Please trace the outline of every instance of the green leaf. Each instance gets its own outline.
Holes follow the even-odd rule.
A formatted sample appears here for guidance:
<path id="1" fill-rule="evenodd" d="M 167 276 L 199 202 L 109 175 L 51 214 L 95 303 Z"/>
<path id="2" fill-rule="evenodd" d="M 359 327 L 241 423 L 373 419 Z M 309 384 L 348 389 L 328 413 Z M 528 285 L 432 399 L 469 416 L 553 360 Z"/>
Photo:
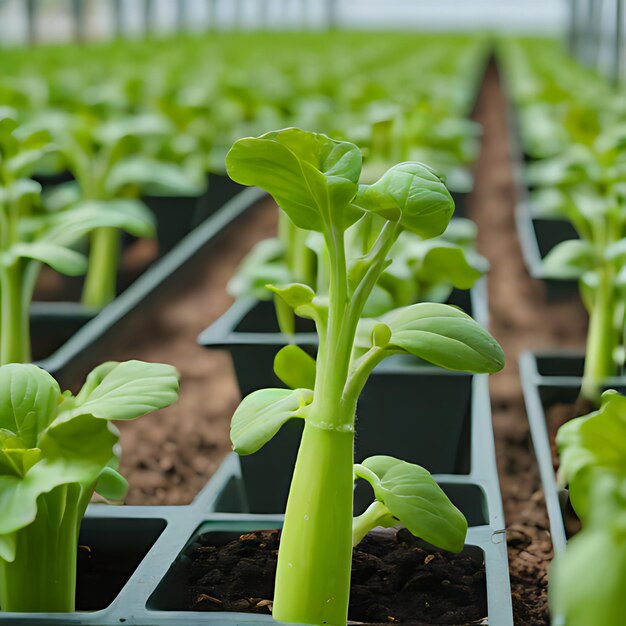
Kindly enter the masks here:
<path id="1" fill-rule="evenodd" d="M 560 457 L 559 477 L 562 482 L 569 485 L 572 503 L 579 517 L 584 521 L 588 518 L 589 510 L 590 491 L 592 487 L 592 471 L 607 471 L 623 475 L 626 479 L 626 398 L 615 391 L 610 390 L 603 393 L 601 406 L 599 410 L 567 422 L 558 431 L 556 441 Z"/>
<path id="2" fill-rule="evenodd" d="M 155 233 L 155 220 L 151 211 L 141 201 L 129 199 L 119 199 L 117 200 L 93 201 L 82 202 L 72 208 L 51 216 L 49 223 L 49 229 L 44 236 L 47 241 L 69 245 L 95 229 L 101 227 L 112 227 L 121 229 L 136 237 L 152 237 Z"/>
<path id="3" fill-rule="evenodd" d="M 280 350 L 276 355 L 274 361 L 274 370 L 279 379 L 292 389 L 302 388 L 313 389 L 315 384 L 316 368 L 316 363 L 314 359 L 300 347 L 295 345 L 287 345 Z"/>
<path id="4" fill-rule="evenodd" d="M 32 243 L 18 243 L 14 245 L 9 249 L 8 254 L 14 258 L 29 258 L 46 264 L 62 274 L 73 276 L 84 274 L 87 268 L 87 260 L 84 255 L 78 252 L 53 243 L 41 241 Z"/>
<path id="5" fill-rule="evenodd" d="M 582 240 L 567 240 L 558 244 L 547 254 L 542 263 L 543 273 L 546 278 L 565 279 L 579 279 L 588 271 L 595 269 L 598 263 L 592 244 L 590 242 Z"/>
<path id="6" fill-rule="evenodd" d="M 459 289 L 470 289 L 480 277 L 488 268 L 488 264 L 480 268 L 470 263 L 466 251 L 461 247 L 438 240 L 421 242 L 424 244 L 421 262 L 415 271 L 416 278 L 422 283 L 433 284 L 441 282 L 448 283 Z"/>
<path id="7" fill-rule="evenodd" d="M 364 472 L 359 470 L 359 464 L 355 468 L 358 476 L 367 480 L 372 486 L 376 499 L 384 504 L 392 515 L 396 518 L 412 533 L 437 547 L 459 553 L 464 547 L 468 524 L 464 516 L 452 503 L 427 470 L 417 465 L 409 463 L 387 456 L 374 456 L 363 461 L 361 465 L 369 471 Z"/>
<path id="8" fill-rule="evenodd" d="M 94 369 L 89 375 L 84 386 L 76 397 L 74 405 L 69 411 L 60 415 L 59 420 L 71 419 L 78 415 L 89 414 L 105 420 L 129 420 L 170 405 L 178 399 L 179 376 L 175 368 L 169 365 L 132 360 L 123 363 L 109 362 Z"/>
<path id="9" fill-rule="evenodd" d="M 446 229 L 454 211 L 454 202 L 440 177 L 429 167 L 421 163 L 412 162 L 398 164 L 389 170 L 373 185 L 362 185 L 354 203 L 361 208 L 381 215 L 390 221 L 399 221 L 404 228 L 426 238 L 434 237 L 442 234 Z"/>
<path id="10" fill-rule="evenodd" d="M 125 158 L 114 165 L 107 178 L 105 186 L 107 193 L 114 195 L 127 186 L 136 186 L 146 194 L 176 196 L 198 196 L 204 191 L 205 181 L 201 181 L 178 164 L 161 161 L 144 155 L 138 155 Z"/>
<path id="11" fill-rule="evenodd" d="M 389 348 L 398 348 L 443 368 L 476 373 L 495 373 L 504 367 L 504 354 L 501 347 L 489 333 L 469 316 L 460 310 L 448 305 L 431 303 L 420 303 L 392 311 L 379 319 L 388 325 L 392 333 Z"/>
<path id="12" fill-rule="evenodd" d="M 232 417 L 230 435 L 234 451 L 241 455 L 247 455 L 256 452 L 270 440 L 287 421 L 295 417 L 303 417 L 302 409 L 312 402 L 313 392 L 308 389 L 263 389 L 254 392 L 243 399 Z"/>
<path id="13" fill-rule="evenodd" d="M 302 305 L 306 305 L 311 303 L 315 297 L 315 293 L 312 288 L 307 285 L 299 283 L 292 283 L 292 284 L 280 286 L 270 285 L 266 286 L 269 290 L 277 295 L 289 306 L 294 309 Z"/>
<path id="14" fill-rule="evenodd" d="M 98 494 L 107 499 L 113 501 L 120 501 L 127 495 L 129 484 L 124 477 L 111 467 L 108 466 L 103 468 L 98 477 L 95 490 Z"/>
<path id="15" fill-rule="evenodd" d="M 332 140 L 324 135 L 292 128 L 284 130 L 271 132 L 256 138 L 243 138 L 234 143 L 226 158 L 226 166 L 229 176 L 240 184 L 260 187 L 272 195 L 279 205 L 297 226 L 304 229 L 322 232 L 329 229 L 343 231 L 359 217 L 362 212 L 349 205 L 357 192 L 362 159 L 359 149 L 351 143 Z"/>
<path id="16" fill-rule="evenodd" d="M 45 371 L 35 365 L 25 364 L 8 364 L 0 368 L 0 428 L 8 431 L 21 440 L 26 448 L 36 448 L 39 434 L 45 429 L 56 415 L 57 407 L 61 399 L 61 393 L 57 382 Z"/>

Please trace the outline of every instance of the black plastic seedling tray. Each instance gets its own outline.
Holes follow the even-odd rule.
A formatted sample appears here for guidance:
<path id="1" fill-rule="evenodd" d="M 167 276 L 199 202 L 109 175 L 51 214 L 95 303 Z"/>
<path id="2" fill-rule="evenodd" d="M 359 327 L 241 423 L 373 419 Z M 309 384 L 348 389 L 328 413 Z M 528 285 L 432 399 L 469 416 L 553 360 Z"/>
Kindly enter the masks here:
<path id="1" fill-rule="evenodd" d="M 182 626 L 206 624 L 237 626 L 252 624 L 280 624 L 267 615 L 252 615 L 240 613 L 209 613 L 183 610 L 188 554 L 199 534 L 214 533 L 216 543 L 234 539 L 244 532 L 281 527 L 282 515 L 258 515 L 215 512 L 216 503 L 225 499 L 223 492 L 236 469 L 236 459 L 231 455 L 190 506 L 124 506 L 90 505 L 81 530 L 80 543 L 91 547 L 94 554 L 113 555 L 120 560 L 128 559 L 128 563 L 120 563 L 112 584 L 110 574 L 90 582 L 105 590 L 98 597 L 79 592 L 85 581 L 79 566 L 78 595 L 87 610 L 72 613 L 8 613 L 0 614 L 0 624 L 11 626 L 91 625 L 96 626 Z M 505 538 L 504 531 L 478 520 L 469 528 L 465 551 L 474 558 L 484 561 L 486 572 L 488 619 L 481 623 L 496 626 L 513 626 Z"/>
<path id="2" fill-rule="evenodd" d="M 562 350 L 547 352 L 524 352 L 520 357 L 520 374 L 533 445 L 539 468 L 549 517 L 552 540 L 556 555 L 564 550 L 568 539 L 564 515 L 564 510 L 568 500 L 566 491 L 559 487 L 553 464 L 552 451 L 549 436 L 547 414 L 550 407 L 558 403 L 574 403 L 580 391 L 584 361 L 584 353 L 576 350 Z M 616 389 L 622 393 L 626 393 L 626 377 L 608 378 L 603 385 L 607 389 Z"/>

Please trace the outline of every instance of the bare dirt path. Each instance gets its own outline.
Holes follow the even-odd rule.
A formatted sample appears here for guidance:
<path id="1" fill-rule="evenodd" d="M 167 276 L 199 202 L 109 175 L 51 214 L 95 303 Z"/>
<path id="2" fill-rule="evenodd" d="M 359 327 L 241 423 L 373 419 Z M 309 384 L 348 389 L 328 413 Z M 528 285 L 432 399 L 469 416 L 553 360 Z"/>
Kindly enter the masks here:
<path id="1" fill-rule="evenodd" d="M 547 517 L 536 462 L 533 456 L 518 371 L 518 357 L 522 350 L 566 346 L 583 346 L 586 329 L 586 314 L 577 299 L 555 304 L 547 304 L 542 285 L 528 276 L 523 263 L 514 221 L 515 191 L 512 166 L 509 154 L 505 99 L 495 65 L 491 63 L 479 97 L 474 118 L 483 125 L 484 133 L 481 153 L 476 169 L 476 185 L 470 200 L 468 214 L 478 225 L 478 249 L 490 260 L 489 288 L 490 329 L 506 351 L 507 363 L 503 371 L 491 377 L 490 382 L 498 464 L 507 529 L 511 578 L 516 626 L 549 625 L 546 599 L 547 569 L 552 553 Z"/>

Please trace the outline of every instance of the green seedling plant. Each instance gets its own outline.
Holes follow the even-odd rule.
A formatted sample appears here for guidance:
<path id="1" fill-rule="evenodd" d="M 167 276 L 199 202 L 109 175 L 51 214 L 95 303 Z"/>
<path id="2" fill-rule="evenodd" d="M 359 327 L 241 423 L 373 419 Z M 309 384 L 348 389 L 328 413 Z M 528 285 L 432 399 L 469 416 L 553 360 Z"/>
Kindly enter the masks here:
<path id="1" fill-rule="evenodd" d="M 610 389 L 603 394 L 600 408 L 596 411 L 568 422 L 558 430 L 557 445 L 560 457 L 559 480 L 563 486 L 568 486 L 571 502 L 584 528 L 569 542 L 565 553 L 557 557 L 550 571 L 550 602 L 554 613 L 564 617 L 568 626 L 620 626 L 623 622 L 623 596 L 626 580 L 626 397 Z"/>
<path id="2" fill-rule="evenodd" d="M 133 213 L 150 214 L 136 198 L 144 191 L 166 195 L 187 195 L 194 190 L 199 193 L 203 190 L 205 181 L 200 182 L 180 165 L 159 160 L 152 155 L 162 144 L 171 140 L 174 129 L 165 117 L 153 114 L 130 114 L 107 120 L 101 120 L 97 116 L 85 114 L 70 115 L 56 111 L 45 111 L 31 122 L 31 126 L 49 128 L 65 165 L 76 180 L 60 190 L 60 204 L 86 203 L 103 211 L 119 208 L 120 201 L 133 204 Z M 120 250 L 121 230 L 115 227 L 104 226 L 94 229 L 89 236 L 89 259 L 82 297 L 84 305 L 100 308 L 112 301 L 116 294 L 116 281 Z M 142 236 L 155 236 L 153 219 L 147 218 Z"/>
<path id="3" fill-rule="evenodd" d="M 564 241 L 553 248 L 543 261 L 544 276 L 550 278 L 579 280 L 581 297 L 590 315 L 581 398 L 598 406 L 603 380 L 620 372 L 624 363 L 623 351 L 625 308 L 624 290 L 626 275 L 622 270 L 626 257 L 626 188 L 623 182 L 626 169 L 626 127 L 620 126 L 598 137 L 592 149 L 581 145 L 573 146 L 564 154 L 546 163 L 545 168 L 536 170 L 533 179 L 544 188 L 552 187 L 559 195 L 554 212 L 568 219 L 578 232 L 580 239 Z"/>
<path id="4" fill-rule="evenodd" d="M 74 248 L 81 239 L 98 228 L 121 228 L 135 235 L 143 236 L 152 232 L 154 228 L 151 214 L 141 205 L 131 200 L 119 200 L 103 211 L 97 202 L 81 202 L 63 210 L 55 210 L 42 204 L 40 184 L 29 178 L 39 162 L 57 149 L 47 131 L 36 131 L 17 124 L 15 112 L 5 108 L 0 115 L 0 364 L 31 361 L 29 318 L 29 308 L 41 268 L 45 264 L 66 275 L 81 275 L 87 270 L 87 259 Z"/>
<path id="5" fill-rule="evenodd" d="M 327 252 L 329 283 L 327 294 L 319 295 L 308 285 L 296 283 L 269 286 L 298 316 L 314 320 L 320 342 L 316 361 L 295 345 L 285 347 L 276 357 L 275 372 L 291 389 L 262 389 L 247 396 L 236 410 L 230 427 L 234 450 L 243 455 L 257 452 L 290 418 L 304 419 L 304 428 L 291 485 L 281 538 L 273 610 L 274 619 L 289 622 L 346 626 L 352 547 L 373 527 L 401 522 L 417 535 L 445 549 L 461 551 L 468 524 L 425 469 L 388 457 L 373 457 L 354 465 L 355 415 L 357 401 L 370 373 L 387 355 L 409 353 L 446 368 L 475 372 L 495 372 L 503 367 L 503 351 L 489 333 L 459 309 L 442 304 L 421 303 L 391 311 L 375 319 L 362 318 L 364 307 L 383 270 L 389 265 L 391 249 L 403 230 L 414 232 L 424 239 L 444 233 L 455 207 L 439 175 L 421 163 L 396 164 L 373 185 L 359 185 L 363 155 L 354 144 L 293 128 L 236 141 L 226 159 L 227 172 L 235 181 L 267 190 L 298 228 L 322 235 Z M 346 230 L 369 212 L 384 219 L 370 250 L 354 260 L 346 257 Z M 364 514 L 353 520 L 353 493 L 355 477 L 370 482 L 376 499 Z"/>
<path id="6" fill-rule="evenodd" d="M 172 366 L 161 364 L 129 361 L 104 363 L 92 370 L 76 397 L 68 391 L 62 393 L 57 382 L 45 371 L 32 364 L 8 364 L 0 367 L 0 609 L 7 612 L 70 612 L 75 610 L 76 567 L 79 529 L 87 506 L 94 492 L 109 500 L 122 500 L 129 486 L 117 470 L 119 463 L 119 433 L 111 420 L 130 420 L 172 404 L 178 397 L 178 374 Z"/>

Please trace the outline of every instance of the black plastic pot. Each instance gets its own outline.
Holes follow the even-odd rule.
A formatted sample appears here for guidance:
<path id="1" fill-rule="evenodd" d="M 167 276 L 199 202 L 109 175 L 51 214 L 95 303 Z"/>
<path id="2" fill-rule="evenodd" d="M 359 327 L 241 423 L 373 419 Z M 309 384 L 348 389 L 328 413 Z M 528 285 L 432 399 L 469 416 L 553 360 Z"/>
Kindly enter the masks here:
<path id="1" fill-rule="evenodd" d="M 225 228 L 265 198 L 264 192 L 255 188 L 249 188 L 238 194 L 181 240 L 171 251 L 156 261 L 134 282 L 110 304 L 98 312 L 87 310 L 77 303 L 34 303 L 31 310 L 31 326 L 35 340 L 43 335 L 45 343 L 55 352 L 37 363 L 55 375 L 66 368 L 71 361 L 78 365 L 82 353 L 107 336 L 121 320 L 140 307 L 148 297 L 169 281 L 176 280 L 189 264 L 209 247 Z"/>
<path id="2" fill-rule="evenodd" d="M 512 165 L 517 201 L 515 213 L 516 224 L 522 253 L 527 270 L 531 277 L 545 283 L 547 299 L 553 301 L 578 295 L 578 283 L 574 280 L 559 280 L 545 277 L 541 261 L 555 246 L 563 241 L 578 238 L 578 234 L 570 222 L 562 218 L 548 217 L 537 214 L 530 200 L 530 192 L 526 178 L 526 166 L 535 159 L 524 152 L 519 125 L 514 106 L 509 100 L 507 104 L 507 118 L 509 153 Z"/>
<path id="3" fill-rule="evenodd" d="M 579 238 L 571 223 L 564 219 L 543 217 L 533 215 L 532 208 L 529 204 L 522 202 L 517 205 L 515 214 L 517 229 L 525 265 L 532 278 L 543 281 L 546 286 L 546 292 L 549 300 L 558 300 L 578 295 L 578 281 L 570 279 L 555 279 L 546 277 L 543 269 L 542 262 L 546 255 L 558 244 L 564 241 Z"/>
<path id="4" fill-rule="evenodd" d="M 214 533 L 216 542 L 228 541 L 248 531 L 281 527 L 283 517 L 274 515 L 225 514 L 215 512 L 216 501 L 224 499 L 221 491 L 232 475 L 234 462 L 231 455 L 190 506 L 123 506 L 90 505 L 81 530 L 80 544 L 89 547 L 95 556 L 115 565 L 111 571 L 98 573 L 90 570 L 88 563 L 79 568 L 78 583 L 79 612 L 72 614 L 60 613 L 0 613 L 0 624 L 8 626 L 92 625 L 97 626 L 181 626 L 204 624 L 242 626 L 249 624 L 279 624 L 267 616 L 236 613 L 209 613 L 184 611 L 182 597 L 186 583 L 187 553 L 200 533 Z M 500 626 L 513 626 L 504 530 L 495 532 L 491 526 L 476 519 L 469 529 L 466 544 L 466 553 L 485 562 L 487 582 L 488 623 Z M 98 588 L 101 592 L 93 597 L 86 592 Z M 464 511 L 471 518 L 471 508 Z"/>
<path id="5" fill-rule="evenodd" d="M 551 407 L 558 403 L 574 403 L 578 397 L 581 385 L 584 362 L 584 353 L 580 351 L 570 350 L 546 352 L 524 352 L 520 357 L 520 374 L 533 445 L 539 468 L 549 517 L 552 541 L 557 554 L 565 549 L 568 538 L 564 516 L 568 503 L 567 492 L 558 486 L 554 468 L 548 426 L 547 415 Z M 616 389 L 622 393 L 626 393 L 626 377 L 608 378 L 603 385 L 605 389 Z"/>
<path id="6" fill-rule="evenodd" d="M 210 173 L 207 177 L 207 190 L 199 196 L 190 196 L 146 195 L 141 198 L 155 215 L 157 222 L 157 238 L 159 246 L 159 255 L 166 253 L 194 228 L 199 225 L 244 188 L 230 179 L 228 176 Z"/>

